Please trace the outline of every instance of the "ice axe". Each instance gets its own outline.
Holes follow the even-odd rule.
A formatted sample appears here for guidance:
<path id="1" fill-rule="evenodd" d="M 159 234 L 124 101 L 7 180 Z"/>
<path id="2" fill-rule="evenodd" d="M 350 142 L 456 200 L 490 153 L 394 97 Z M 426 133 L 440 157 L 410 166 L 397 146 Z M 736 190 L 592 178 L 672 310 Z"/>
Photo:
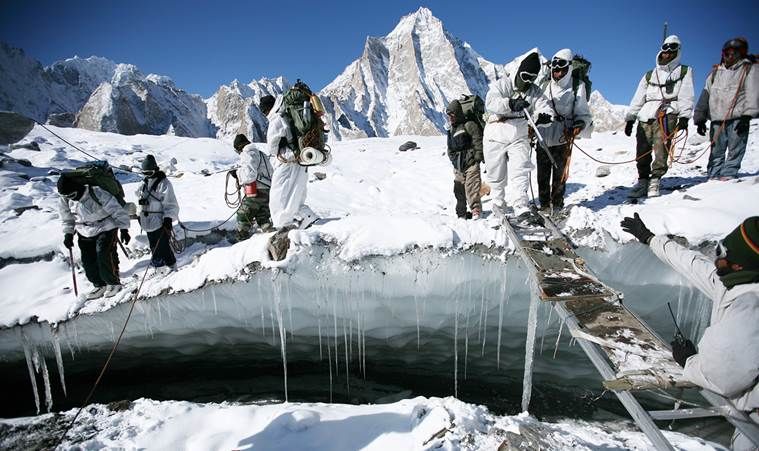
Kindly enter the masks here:
<path id="1" fill-rule="evenodd" d="M 524 108 L 524 114 L 527 121 L 530 126 L 534 130 L 539 146 L 542 147 L 549 159 L 554 168 L 559 168 L 555 160 L 548 149 L 548 147 L 545 142 L 537 127 L 528 111 Z"/>
<path id="2" fill-rule="evenodd" d="M 70 264 L 72 276 L 73 284 L 75 295 L 77 298 L 78 296 L 78 290 L 76 278 L 75 274 L 75 270 L 73 256 L 73 251 L 70 247 L 69 249 L 70 259 Z"/>

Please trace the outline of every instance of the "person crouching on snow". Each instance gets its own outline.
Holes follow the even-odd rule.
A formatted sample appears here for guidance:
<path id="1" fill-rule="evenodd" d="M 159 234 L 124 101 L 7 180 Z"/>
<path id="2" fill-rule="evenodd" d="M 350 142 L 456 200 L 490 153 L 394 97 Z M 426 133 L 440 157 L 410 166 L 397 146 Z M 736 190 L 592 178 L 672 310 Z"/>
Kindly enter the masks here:
<path id="1" fill-rule="evenodd" d="M 63 226 L 65 247 L 70 250 L 73 246 L 74 233 L 78 235 L 78 245 L 81 252 L 82 263 L 87 278 L 95 288 L 84 296 L 87 300 L 102 297 L 112 297 L 122 289 L 119 277 L 119 262 L 116 248 L 119 228 L 122 242 L 126 245 L 131 240 L 128 231 L 130 223 L 128 214 L 116 198 L 107 191 L 97 186 L 84 185 L 62 175 L 57 181 L 57 189 L 60 195 L 59 212 Z"/>
<path id="2" fill-rule="evenodd" d="M 306 228 L 319 218 L 305 203 L 307 192 L 308 178 L 307 167 L 301 165 L 296 161 L 293 149 L 297 144 L 291 128 L 285 114 L 279 111 L 283 103 L 283 96 L 279 95 L 276 99 L 270 94 L 261 98 L 259 108 L 268 118 L 267 145 L 270 155 L 274 160 L 274 171 L 271 178 L 271 185 L 269 207 L 273 226 L 278 229 L 299 227 Z"/>
<path id="3" fill-rule="evenodd" d="M 244 240 L 250 237 L 252 228 L 257 224 L 263 232 L 268 232 L 272 227 L 269 205 L 273 169 L 268 156 L 253 146 L 244 134 L 239 134 L 235 137 L 233 145 L 235 150 L 240 156 L 240 169 L 229 171 L 232 175 L 244 189 L 244 196 L 237 214 L 238 231 L 237 236 L 238 241 Z"/>
<path id="4" fill-rule="evenodd" d="M 540 88 L 534 84 L 540 72 L 541 61 L 538 51 L 530 51 L 517 61 L 516 69 L 509 69 L 505 76 L 491 84 L 485 100 L 485 107 L 489 115 L 484 131 L 483 141 L 486 172 L 486 179 L 491 188 L 492 207 L 494 216 L 500 219 L 504 217 L 506 212 L 506 188 L 508 184 L 508 202 L 519 222 L 525 224 L 540 223 L 540 217 L 531 213 L 527 195 L 530 173 L 533 167 L 530 157 L 531 152 L 528 134 L 528 123 L 525 116 L 525 111 L 537 114 L 536 125 L 551 124 L 550 108 Z"/>
<path id="5" fill-rule="evenodd" d="M 656 256 L 686 278 L 712 301 L 711 320 L 696 348 L 690 340 L 675 340 L 672 344 L 673 359 L 684 368 L 683 375 L 685 380 L 730 399 L 734 407 L 747 413 L 755 424 L 759 424 L 759 314 L 759 216 L 749 217 L 717 244 L 716 259 L 709 258 L 699 252 L 687 249 L 666 235 L 654 235 L 645 225 L 637 213 L 632 217 L 625 217 L 621 223 L 623 230 L 631 234 L 644 244 L 649 246 Z M 731 444 L 732 450 L 756 450 L 759 445 L 736 429 Z"/>
<path id="6" fill-rule="evenodd" d="M 141 168 L 144 179 L 142 184 L 136 192 L 140 209 L 138 216 L 141 227 L 146 231 L 150 248 L 152 252 L 151 263 L 157 274 L 165 274 L 176 269 L 176 259 L 170 244 L 170 239 L 172 231 L 172 222 L 178 219 L 179 208 L 172 184 L 167 178 L 165 173 L 160 170 L 153 155 L 148 155 L 141 164 Z"/>
<path id="7" fill-rule="evenodd" d="M 447 136 L 447 154 L 454 167 L 454 193 L 456 200 L 456 213 L 459 218 L 479 219 L 481 214 L 481 208 L 480 191 L 481 187 L 480 166 L 483 161 L 482 138 L 482 131 L 477 123 L 471 120 L 467 121 L 459 100 L 452 100 L 447 107 L 446 112 L 451 126 Z M 468 203 L 471 213 L 466 212 Z"/>
<path id="8" fill-rule="evenodd" d="M 694 96 L 692 69 L 680 63 L 681 49 L 680 39 L 674 34 L 665 39 L 656 58 L 656 66 L 642 77 L 631 102 L 626 118 L 625 135 L 631 136 L 634 123 L 638 121 L 636 136 L 636 153 L 638 181 L 627 196 L 631 198 L 655 197 L 660 195 L 660 181 L 668 169 L 669 149 L 677 130 L 686 130 L 689 119 L 692 115 Z"/>

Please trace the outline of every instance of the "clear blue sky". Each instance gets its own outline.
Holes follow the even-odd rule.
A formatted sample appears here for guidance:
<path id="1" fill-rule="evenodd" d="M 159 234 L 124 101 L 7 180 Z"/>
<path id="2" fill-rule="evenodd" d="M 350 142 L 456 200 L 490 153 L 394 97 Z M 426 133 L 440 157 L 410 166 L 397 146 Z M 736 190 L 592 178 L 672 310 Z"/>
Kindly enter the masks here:
<path id="1" fill-rule="evenodd" d="M 369 1 L 202 1 L 77 1 L 29 1 L 3 0 L 0 6 L 0 40 L 21 48 L 44 65 L 69 57 L 97 55 L 119 62 L 135 64 L 144 72 L 171 76 L 179 87 L 208 98 L 219 86 L 236 78 L 242 81 L 282 75 L 292 81 L 301 77 L 315 89 L 321 89 L 360 56 L 366 36 L 383 36 L 391 31 L 401 17 L 426 5 L 453 35 L 465 40 L 486 59 L 500 64 L 536 45 L 549 57 L 559 48 L 570 47 L 593 61 L 591 76 L 595 87 L 614 103 L 628 103 L 642 74 L 652 67 L 661 39 L 663 22 L 668 21 L 671 32 L 679 35 L 683 42 L 683 62 L 694 67 L 697 93 L 701 88 L 711 65 L 719 61 L 722 42 L 739 34 L 749 38 L 750 50 L 759 54 L 759 1 L 592 1 L 455 1 L 432 0 L 424 2 L 399 0 Z"/>

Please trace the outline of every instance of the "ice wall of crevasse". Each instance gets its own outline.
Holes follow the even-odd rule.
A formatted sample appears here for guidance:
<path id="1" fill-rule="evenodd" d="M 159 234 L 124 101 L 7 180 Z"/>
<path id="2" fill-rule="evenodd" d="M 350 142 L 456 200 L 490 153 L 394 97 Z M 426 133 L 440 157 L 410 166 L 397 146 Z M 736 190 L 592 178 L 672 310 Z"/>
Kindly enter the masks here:
<path id="1" fill-rule="evenodd" d="M 281 375 L 304 362 L 326 362 L 329 394 L 338 386 L 349 391 L 352 379 L 366 378 L 368 368 L 378 365 L 451 378 L 450 395 L 471 383 L 503 384 L 506 372 L 522 372 L 529 296 L 526 272 L 518 260 L 482 255 L 470 251 L 448 254 L 426 249 L 392 257 L 371 257 L 349 265 L 336 259 L 328 248 L 317 248 L 285 271 L 252 269 L 247 280 L 208 285 L 192 292 L 139 301 L 120 346 L 121 355 L 181 355 L 183 359 L 200 359 L 217 349 L 255 349 L 249 357 L 252 368 L 258 360 L 281 360 Z M 38 412 L 42 397 L 48 409 L 66 390 L 65 365 L 77 365 L 76 355 L 83 352 L 107 353 L 118 335 L 129 306 L 124 304 L 100 314 L 82 315 L 51 328 L 48 324 L 33 324 L 0 331 L 0 361 L 26 361 Z M 686 286 L 642 248 L 625 245 L 606 254 L 587 252 L 591 267 L 603 268 L 601 278 L 626 292 L 626 301 L 667 338 L 673 329 L 664 311 L 666 300 L 674 301 L 682 328 L 694 337 L 703 326 L 709 306 L 698 293 Z M 541 305 L 536 325 L 540 357 L 536 358 L 535 374 L 552 375 L 563 383 L 595 387 L 592 368 L 577 346 L 555 352 L 562 338 L 557 315 L 548 315 L 549 305 Z M 45 359 L 55 359 L 60 381 L 53 390 Z M 288 397 L 287 377 L 281 377 L 281 399 Z M 613 271 L 623 263 L 636 269 L 629 271 Z M 100 359 L 95 359 L 90 374 L 99 370 Z M 140 368 L 140 358 L 127 364 Z"/>

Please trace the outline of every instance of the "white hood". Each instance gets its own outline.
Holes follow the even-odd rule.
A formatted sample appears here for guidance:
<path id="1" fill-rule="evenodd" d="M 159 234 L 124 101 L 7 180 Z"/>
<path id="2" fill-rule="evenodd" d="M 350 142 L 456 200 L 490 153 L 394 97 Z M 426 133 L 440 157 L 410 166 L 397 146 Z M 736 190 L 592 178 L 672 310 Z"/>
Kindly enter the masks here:
<path id="1" fill-rule="evenodd" d="M 677 52 L 674 58 L 670 62 L 665 65 L 659 64 L 659 58 L 663 51 L 660 49 L 657 53 L 655 63 L 657 68 L 661 68 L 670 72 L 680 65 L 680 62 L 682 47 L 681 41 L 677 35 L 669 35 L 665 40 L 662 45 L 669 43 L 675 43 L 681 45 Z"/>

